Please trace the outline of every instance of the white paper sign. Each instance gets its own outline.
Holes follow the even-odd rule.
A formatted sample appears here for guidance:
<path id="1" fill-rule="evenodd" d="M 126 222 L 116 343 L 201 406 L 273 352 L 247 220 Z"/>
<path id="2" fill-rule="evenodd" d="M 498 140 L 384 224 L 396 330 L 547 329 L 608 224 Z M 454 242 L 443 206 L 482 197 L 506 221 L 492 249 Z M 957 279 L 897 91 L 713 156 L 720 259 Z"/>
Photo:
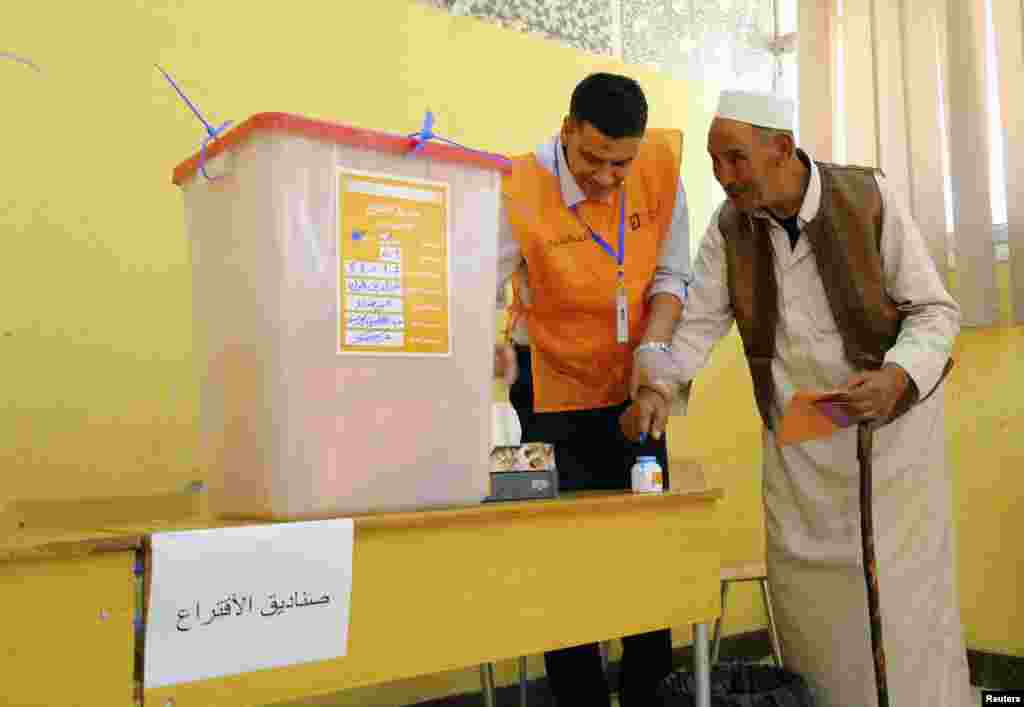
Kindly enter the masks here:
<path id="1" fill-rule="evenodd" d="M 352 583 L 353 521 L 346 519 L 155 534 L 152 538 L 152 579 L 146 633 L 144 687 L 152 688 L 307 662 L 327 660 L 346 655 Z"/>

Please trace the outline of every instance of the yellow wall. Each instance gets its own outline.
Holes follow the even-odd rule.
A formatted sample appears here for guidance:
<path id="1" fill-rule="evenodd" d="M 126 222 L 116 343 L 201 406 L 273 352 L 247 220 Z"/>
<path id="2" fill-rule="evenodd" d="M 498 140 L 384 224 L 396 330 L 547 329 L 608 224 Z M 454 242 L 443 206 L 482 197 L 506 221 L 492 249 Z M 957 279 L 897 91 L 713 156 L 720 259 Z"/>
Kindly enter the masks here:
<path id="1" fill-rule="evenodd" d="M 1006 263 L 998 264 L 1002 327 L 963 330 L 956 348 L 957 363 L 946 390 L 947 451 L 954 478 L 954 510 L 959 536 L 959 569 L 962 613 L 968 645 L 975 649 L 1024 657 L 1024 591 L 1024 548 L 1020 543 L 1019 503 L 1024 496 L 1024 437 L 1020 431 L 1024 416 L 1024 327 L 1010 326 L 1009 273 Z"/>
<path id="2" fill-rule="evenodd" d="M 439 132 L 467 144 L 509 153 L 527 150 L 557 129 L 573 85 L 590 70 L 610 67 L 638 77 L 649 94 L 653 125 L 682 127 L 686 132 L 685 178 L 691 200 L 693 239 L 697 240 L 712 210 L 710 168 L 702 145 L 717 87 L 676 81 L 464 18 L 454 18 L 406 0 L 322 3 L 303 0 L 273 7 L 235 1 L 151 0 L 72 3 L 44 0 L 4 12 L 5 49 L 29 57 L 43 68 L 41 75 L 13 62 L 0 61 L 4 135 L 0 209 L 6 251 L 0 282 L 0 358 L 5 372 L 0 420 L 0 504 L 10 498 L 134 495 L 172 489 L 205 475 L 197 460 L 198 373 L 191 356 L 190 267 L 181 200 L 169 178 L 172 167 L 195 149 L 202 131 L 152 65 L 165 65 L 212 121 L 241 120 L 258 111 L 282 110 L 396 132 L 415 131 L 426 108 L 434 110 Z M 1024 443 L 1011 435 L 1022 415 L 1015 383 L 1024 347 L 1018 328 L 964 333 L 959 364 L 948 389 L 950 458 L 957 473 L 964 619 L 972 646 L 1024 656 L 1024 613 L 1016 610 L 1024 557 L 1011 532 L 1010 506 L 1024 488 L 1017 469 Z M 700 378 L 689 417 L 671 422 L 672 454 L 700 458 L 710 482 L 726 489 L 726 561 L 753 558 L 764 550 L 760 507 L 759 428 L 737 339 L 731 334 Z M 396 704 L 475 687 L 475 675 L 465 671 L 337 698 L 335 704 Z M 759 599 L 751 592 L 734 593 L 728 632 L 762 626 Z"/>

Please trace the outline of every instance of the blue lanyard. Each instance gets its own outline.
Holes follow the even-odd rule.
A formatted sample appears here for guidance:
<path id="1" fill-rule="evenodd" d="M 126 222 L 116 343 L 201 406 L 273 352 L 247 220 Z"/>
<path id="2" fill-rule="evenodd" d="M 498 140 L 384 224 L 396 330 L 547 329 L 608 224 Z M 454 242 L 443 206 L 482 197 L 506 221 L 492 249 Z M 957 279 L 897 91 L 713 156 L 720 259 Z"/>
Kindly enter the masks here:
<path id="1" fill-rule="evenodd" d="M 590 227 L 579 215 L 577 205 L 569 207 L 576 218 L 588 231 L 592 239 L 596 243 L 611 257 L 616 261 L 619 270 L 618 274 L 620 279 L 623 277 L 624 257 L 624 230 L 626 203 L 626 192 L 624 184 L 620 192 L 620 214 L 618 230 L 618 252 L 616 253 L 605 239 Z M 555 147 L 555 173 L 559 183 L 559 189 L 561 189 L 560 170 L 559 166 L 560 158 L 558 153 L 561 147 L 560 142 L 556 140 Z"/>

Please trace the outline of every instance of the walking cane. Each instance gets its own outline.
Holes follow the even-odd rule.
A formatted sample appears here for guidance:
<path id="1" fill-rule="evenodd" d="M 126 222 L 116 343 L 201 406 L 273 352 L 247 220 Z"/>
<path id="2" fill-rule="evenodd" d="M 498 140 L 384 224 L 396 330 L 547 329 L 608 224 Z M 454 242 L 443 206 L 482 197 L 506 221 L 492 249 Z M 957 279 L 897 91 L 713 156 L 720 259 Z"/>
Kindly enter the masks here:
<path id="1" fill-rule="evenodd" d="M 874 426 L 869 421 L 858 424 L 858 457 L 860 468 L 860 495 L 861 533 L 864 570 L 868 601 L 872 649 L 874 660 L 876 685 L 878 698 L 878 707 L 889 707 L 887 685 L 886 662 L 883 642 L 873 529 L 872 496 L 872 453 Z"/>
<path id="2" fill-rule="evenodd" d="M 868 601 L 870 629 L 878 700 L 878 707 L 889 707 L 886 664 L 883 640 L 873 527 L 872 482 L 872 453 L 874 431 L 881 425 L 890 422 L 904 413 L 912 406 L 925 402 L 937 391 L 954 366 L 953 358 L 949 358 L 933 388 L 924 397 L 919 397 L 915 387 L 909 387 L 886 421 L 866 421 L 858 424 L 858 448 L 857 453 L 860 469 L 860 496 L 861 532 L 864 572 Z"/>

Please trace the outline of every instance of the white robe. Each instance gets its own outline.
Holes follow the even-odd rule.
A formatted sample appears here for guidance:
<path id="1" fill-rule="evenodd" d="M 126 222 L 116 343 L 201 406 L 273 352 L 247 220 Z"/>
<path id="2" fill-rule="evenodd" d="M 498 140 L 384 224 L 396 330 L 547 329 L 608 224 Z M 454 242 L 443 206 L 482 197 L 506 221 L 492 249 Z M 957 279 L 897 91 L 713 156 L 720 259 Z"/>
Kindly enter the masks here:
<path id="1" fill-rule="evenodd" d="M 877 707 L 877 702 L 860 537 L 859 484 L 855 426 L 826 439 L 779 448 L 771 431 L 763 433 L 763 500 L 766 517 L 768 571 L 785 667 L 806 677 L 820 707 Z M 873 516 L 890 704 L 894 707 L 966 707 L 973 704 L 958 604 L 950 477 L 945 461 L 942 387 L 932 397 L 875 434 L 873 465 Z M 921 235 L 904 204 L 880 177 L 884 217 L 881 247 L 886 289 L 894 301 L 914 303 L 907 310 L 898 341 L 885 358 L 905 368 L 923 396 L 935 386 L 959 329 L 959 310 L 941 282 Z M 827 390 L 841 386 L 852 373 L 807 238 L 801 235 L 794 250 L 785 231 L 771 220 L 780 313 L 773 370 L 776 393 L 775 420 L 794 392 L 803 389 Z M 685 381 L 692 379 L 733 323 L 723 241 L 716 212 L 702 242 L 695 265 L 695 280 L 672 344 Z M 818 213 L 821 195 L 820 173 L 815 165 L 798 219 L 801 228 Z"/>

